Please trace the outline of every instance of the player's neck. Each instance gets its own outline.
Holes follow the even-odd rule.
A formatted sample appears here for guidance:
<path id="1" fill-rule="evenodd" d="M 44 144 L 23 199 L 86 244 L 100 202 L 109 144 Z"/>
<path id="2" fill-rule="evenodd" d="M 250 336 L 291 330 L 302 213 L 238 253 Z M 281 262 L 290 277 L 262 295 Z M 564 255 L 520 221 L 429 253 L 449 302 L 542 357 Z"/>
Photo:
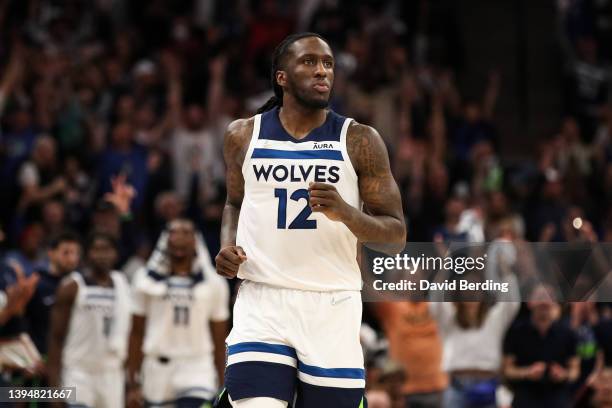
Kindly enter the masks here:
<path id="1" fill-rule="evenodd" d="M 94 282 L 96 285 L 103 286 L 111 286 L 112 280 L 110 273 L 110 271 L 106 270 L 100 270 L 93 268 L 91 268 L 88 273 L 90 280 Z"/>
<path id="2" fill-rule="evenodd" d="M 172 260 L 170 266 L 171 274 L 178 276 L 187 276 L 191 273 L 192 265 L 192 259 L 181 259 L 179 260 Z"/>
<path id="3" fill-rule="evenodd" d="M 325 122 L 327 114 L 326 109 L 319 109 L 304 107 L 292 98 L 285 98 L 279 112 L 279 118 L 283 127 L 284 127 L 287 132 L 297 139 L 300 139 L 306 136 L 312 130 L 320 126 Z"/>

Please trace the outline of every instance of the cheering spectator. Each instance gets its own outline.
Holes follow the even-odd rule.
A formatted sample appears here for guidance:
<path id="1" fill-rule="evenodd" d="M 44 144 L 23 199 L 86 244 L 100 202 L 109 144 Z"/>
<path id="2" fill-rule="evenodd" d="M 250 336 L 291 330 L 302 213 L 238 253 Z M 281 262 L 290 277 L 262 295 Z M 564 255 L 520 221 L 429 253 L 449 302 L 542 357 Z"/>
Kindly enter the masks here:
<path id="1" fill-rule="evenodd" d="M 5 262 L 16 262 L 28 277 L 33 273 L 37 266 L 43 262 L 44 258 L 44 251 L 42 247 L 44 236 L 44 231 L 40 224 L 35 223 L 26 227 L 22 232 L 19 241 L 19 249 L 8 251 L 5 258 Z"/>
<path id="2" fill-rule="evenodd" d="M 19 264 L 12 262 L 8 264 L 0 264 L 0 366 L 4 374 L 10 374 L 12 370 L 19 374 L 24 373 L 29 376 L 42 373 L 43 369 L 41 356 L 26 331 L 26 323 L 24 317 L 26 307 L 34 292 L 39 279 L 37 274 L 26 277 L 23 270 Z"/>
<path id="3" fill-rule="evenodd" d="M 568 327 L 559 322 L 559 306 L 553 299 L 552 290 L 544 284 L 539 284 L 533 287 L 528 304 L 531 314 L 530 318 L 510 329 L 504 341 L 504 375 L 513 384 L 514 396 L 512 407 L 517 408 L 529 408 L 533 407 L 550 408 L 572 407 L 571 384 L 578 379 L 580 372 L 580 362 L 577 353 L 577 339 L 575 333 Z"/>
<path id="4" fill-rule="evenodd" d="M 405 396 L 406 406 L 413 408 L 434 408 L 439 407 L 442 401 L 442 391 L 447 387 L 447 379 L 445 374 L 441 371 L 442 349 L 437 326 L 430 313 L 426 302 L 385 302 L 377 305 L 377 313 L 385 335 L 389 342 L 389 354 L 392 359 L 401 363 L 405 373 L 405 380 L 402 385 L 402 392 Z"/>
<path id="5" fill-rule="evenodd" d="M 39 207 L 42 202 L 50 198 L 61 198 L 66 188 L 66 180 L 58 173 L 56 146 L 55 141 L 49 136 L 39 136 L 34 145 L 31 160 L 24 163 L 19 171 L 18 180 L 19 186 L 21 190 L 21 197 L 18 204 L 18 211 L 31 219 L 39 215 L 40 208 Z"/>
<path id="6" fill-rule="evenodd" d="M 49 238 L 60 234 L 61 232 L 68 223 L 66 217 L 66 211 L 63 202 L 59 200 L 48 200 L 42 204 L 41 217 L 42 226 L 45 237 Z M 47 239 L 43 240 L 47 244 Z"/>
<path id="7" fill-rule="evenodd" d="M 98 178 L 101 193 L 106 193 L 112 191 L 112 186 L 111 181 L 118 176 L 123 175 L 135 191 L 134 199 L 131 203 L 131 210 L 137 210 L 142 206 L 148 180 L 147 158 L 148 154 L 147 150 L 141 146 L 134 143 L 133 140 L 134 135 L 132 125 L 128 122 L 121 122 L 113 127 L 111 134 L 111 146 L 102 154 L 98 171 Z"/>
<path id="8" fill-rule="evenodd" d="M 598 44 L 592 37 L 585 35 L 577 39 L 574 44 L 566 46 L 566 50 L 570 65 L 567 73 L 566 86 L 566 110 L 577 117 L 584 132 L 585 141 L 592 141 L 596 128 L 599 115 L 608 98 L 608 81 L 607 74 L 600 62 L 598 55 Z"/>
<path id="9" fill-rule="evenodd" d="M 612 369 L 605 369 L 597 379 L 595 383 L 595 393 L 592 402 L 594 407 L 599 408 L 612 408 Z"/>
<path id="10" fill-rule="evenodd" d="M 589 301 L 583 302 L 574 302 L 570 303 L 569 319 L 569 325 L 576 335 L 577 341 L 577 353 L 580 360 L 580 376 L 572 385 L 572 390 L 577 400 L 576 404 L 577 408 L 583 407 L 588 403 L 584 400 L 600 371 L 603 360 L 603 354 L 598 348 L 598 343 L 596 339 L 595 328 L 598 323 L 599 317 L 594 303 Z"/>
<path id="11" fill-rule="evenodd" d="M 176 219 L 183 215 L 184 205 L 178 194 L 173 191 L 167 191 L 159 194 L 155 201 L 155 219 L 154 232 L 151 236 L 152 240 L 156 241 L 164 228 L 168 225 L 168 223 L 174 219 Z"/>
<path id="12" fill-rule="evenodd" d="M 486 302 L 459 302 L 455 303 L 439 302 L 430 302 L 429 306 L 431 314 L 437 320 L 443 347 L 442 369 L 449 374 L 450 385 L 444 395 L 443 408 L 468 407 L 475 406 L 496 407 L 496 391 L 499 381 L 498 375 L 502 361 L 502 343 L 503 337 L 518 311 L 520 304 L 516 302 L 499 302 L 492 305 Z"/>
<path id="13" fill-rule="evenodd" d="M 120 242 L 118 249 L 119 253 L 118 263 L 121 265 L 134 253 L 137 243 L 138 235 L 134 229 L 135 225 L 131 210 L 131 203 L 136 193 L 133 187 L 127 183 L 125 175 L 121 175 L 111 180 L 112 192 L 106 193 L 103 200 L 99 201 L 92 217 L 92 230 L 107 233 Z"/>
<path id="14" fill-rule="evenodd" d="M 600 354 L 602 355 L 603 365 L 608 369 L 612 368 L 612 319 L 602 319 L 599 324 L 595 326 L 594 330 L 595 336 L 599 350 Z"/>

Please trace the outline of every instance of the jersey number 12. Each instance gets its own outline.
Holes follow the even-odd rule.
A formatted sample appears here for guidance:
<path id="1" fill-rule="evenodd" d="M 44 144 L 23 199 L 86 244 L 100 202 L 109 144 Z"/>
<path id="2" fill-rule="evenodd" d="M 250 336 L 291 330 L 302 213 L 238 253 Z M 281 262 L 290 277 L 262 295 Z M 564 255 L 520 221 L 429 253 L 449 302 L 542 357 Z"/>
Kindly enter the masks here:
<path id="1" fill-rule="evenodd" d="M 298 189 L 291 194 L 290 199 L 294 201 L 298 201 L 302 199 L 306 200 L 306 205 L 293 221 L 288 226 L 289 229 L 317 229 L 317 221 L 308 219 L 312 212 L 309 204 L 309 195 L 307 189 Z M 287 189 L 282 188 L 278 188 L 274 190 L 275 197 L 279 200 L 277 219 L 277 229 L 287 229 L 287 218 L 286 214 L 287 208 Z"/>

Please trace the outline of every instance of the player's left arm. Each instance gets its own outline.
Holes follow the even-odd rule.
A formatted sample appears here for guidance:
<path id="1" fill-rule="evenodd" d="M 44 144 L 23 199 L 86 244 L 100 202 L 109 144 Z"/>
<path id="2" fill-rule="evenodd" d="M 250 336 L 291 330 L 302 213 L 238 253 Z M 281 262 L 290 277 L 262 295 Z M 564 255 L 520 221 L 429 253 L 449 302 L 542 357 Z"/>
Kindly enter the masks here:
<path id="1" fill-rule="evenodd" d="M 62 357 L 65 340 L 68 332 L 72 312 L 72 308 L 78 292 L 78 284 L 73 278 L 66 278 L 60 285 L 56 292 L 56 300 L 54 305 L 51 310 L 50 319 L 50 332 L 48 350 L 48 360 L 47 364 L 49 385 L 53 387 L 57 387 L 61 385 Z"/>
<path id="2" fill-rule="evenodd" d="M 230 317 L 229 307 L 230 301 L 230 296 L 228 284 L 223 280 L 219 279 L 214 281 L 220 283 L 215 291 L 215 299 L 210 299 L 213 303 L 213 309 L 210 318 L 210 330 L 214 349 L 213 354 L 214 360 L 219 386 L 223 384 L 224 380 L 225 360 L 225 340 L 228 334 L 228 320 Z"/>
<path id="3" fill-rule="evenodd" d="M 343 222 L 361 242 L 399 244 L 403 246 L 406 241 L 406 227 L 403 214 L 400 191 L 392 175 L 387 150 L 382 139 L 376 130 L 368 126 L 352 122 L 348 129 L 347 140 L 347 147 L 350 158 L 357 173 L 360 196 L 364 203 L 366 212 L 352 206 L 345 202 L 332 184 L 326 183 L 312 183 L 309 188 L 310 198 L 310 205 L 313 212 L 321 212 L 333 220 Z"/>
<path id="4" fill-rule="evenodd" d="M 140 398 L 139 394 L 141 385 L 140 376 L 142 363 L 144 359 L 144 354 L 142 350 L 146 327 L 146 315 L 133 313 L 132 316 L 132 320 L 131 329 L 128 341 L 128 357 L 126 363 L 126 370 L 127 374 L 126 383 L 128 401 L 133 400 L 137 400 Z M 131 392 L 136 390 L 139 392 Z"/>
<path id="5" fill-rule="evenodd" d="M 228 332 L 228 320 L 216 321 L 212 320 L 210 323 L 210 329 L 211 331 L 214 349 L 214 362 L 217 373 L 219 385 L 223 384 L 224 380 L 225 360 L 225 342 Z"/>

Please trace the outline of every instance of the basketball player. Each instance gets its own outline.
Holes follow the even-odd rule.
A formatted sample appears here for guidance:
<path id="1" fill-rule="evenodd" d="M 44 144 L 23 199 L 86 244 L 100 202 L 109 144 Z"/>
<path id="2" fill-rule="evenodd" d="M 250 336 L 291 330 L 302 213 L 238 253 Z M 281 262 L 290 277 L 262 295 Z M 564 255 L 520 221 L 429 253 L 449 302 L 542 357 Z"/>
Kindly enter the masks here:
<path id="1" fill-rule="evenodd" d="M 129 286 L 123 274 L 112 269 L 118 256 L 115 238 L 105 233 L 93 232 L 86 245 L 86 266 L 83 273 L 73 272 L 63 280 L 56 294 L 56 301 L 51 312 L 51 329 L 49 349 L 49 381 L 51 386 L 76 387 L 76 406 L 93 408 L 120 407 L 124 405 L 124 372 L 123 368 L 126 355 L 129 329 Z"/>
<path id="2" fill-rule="evenodd" d="M 404 246 L 406 234 L 399 190 L 391 174 L 386 147 L 375 129 L 339 115 L 327 108 L 334 77 L 334 57 L 328 44 L 317 34 L 307 33 L 289 36 L 276 49 L 273 57 L 272 80 L 275 95 L 251 118 L 232 122 L 225 135 L 224 152 L 227 168 L 227 202 L 223 213 L 222 248 L 216 258 L 218 274 L 231 278 L 237 276 L 243 279 L 234 308 L 234 326 L 227 340 L 226 391 L 220 395 L 218 406 L 227 406 L 227 401 L 239 408 L 267 408 L 284 407 L 293 402 L 296 389 L 295 407 L 363 407 L 364 372 L 362 352 L 359 341 L 362 306 L 360 293 L 361 277 L 356 259 L 358 241 L 385 243 Z"/>
<path id="3" fill-rule="evenodd" d="M 227 283 L 215 273 L 210 257 L 201 239 L 197 239 L 193 223 L 185 219 L 177 219 L 170 222 L 166 233 L 161 236 L 156 249 L 146 267 L 137 272 L 133 281 L 132 306 L 133 315 L 128 364 L 128 403 L 130 407 L 140 405 L 143 399 L 147 406 L 171 405 L 180 408 L 202 407 L 214 400 L 224 368 L 224 340 L 227 333 L 227 320 L 229 316 L 229 289 Z M 142 370 L 142 385 L 139 379 Z"/>

